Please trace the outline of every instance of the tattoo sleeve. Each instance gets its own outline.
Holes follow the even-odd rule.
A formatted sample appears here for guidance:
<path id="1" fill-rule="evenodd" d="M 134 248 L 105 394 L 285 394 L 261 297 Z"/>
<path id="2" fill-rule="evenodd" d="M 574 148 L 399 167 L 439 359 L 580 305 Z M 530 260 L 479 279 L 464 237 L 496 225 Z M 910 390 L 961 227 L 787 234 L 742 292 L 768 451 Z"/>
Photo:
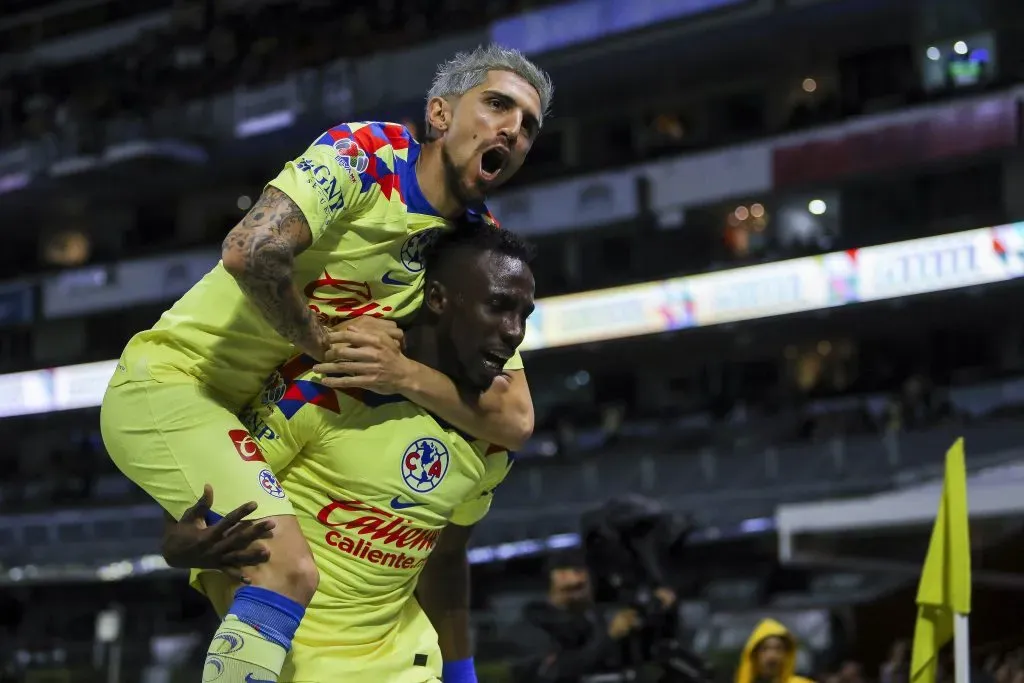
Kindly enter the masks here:
<path id="1" fill-rule="evenodd" d="M 239 224 L 229 232 L 222 245 L 222 256 L 225 267 L 234 277 L 243 291 L 280 335 L 308 354 L 322 360 L 326 342 L 326 331 L 310 309 L 293 282 L 294 257 L 312 244 L 312 232 L 301 210 L 286 194 L 269 185 L 256 203 Z"/>

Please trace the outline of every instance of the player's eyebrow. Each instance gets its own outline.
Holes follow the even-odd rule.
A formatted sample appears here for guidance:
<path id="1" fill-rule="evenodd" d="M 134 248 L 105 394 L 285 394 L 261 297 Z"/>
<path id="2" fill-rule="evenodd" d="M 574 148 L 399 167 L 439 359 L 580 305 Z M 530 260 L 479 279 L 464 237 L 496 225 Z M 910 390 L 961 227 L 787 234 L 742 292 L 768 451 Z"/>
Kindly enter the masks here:
<path id="1" fill-rule="evenodd" d="M 490 89 L 485 91 L 483 95 L 498 99 L 503 102 L 506 106 L 517 107 L 523 112 L 524 122 L 527 128 L 532 132 L 540 131 L 540 122 L 538 118 L 511 95 L 501 91 Z"/>
<path id="2" fill-rule="evenodd" d="M 517 305 L 522 302 L 522 297 L 517 294 L 514 290 L 498 288 L 493 290 L 492 291 L 491 296 L 495 298 L 504 300 Z M 531 300 L 528 305 L 524 308 L 524 313 L 528 316 L 532 314 L 536 308 L 535 303 Z"/>

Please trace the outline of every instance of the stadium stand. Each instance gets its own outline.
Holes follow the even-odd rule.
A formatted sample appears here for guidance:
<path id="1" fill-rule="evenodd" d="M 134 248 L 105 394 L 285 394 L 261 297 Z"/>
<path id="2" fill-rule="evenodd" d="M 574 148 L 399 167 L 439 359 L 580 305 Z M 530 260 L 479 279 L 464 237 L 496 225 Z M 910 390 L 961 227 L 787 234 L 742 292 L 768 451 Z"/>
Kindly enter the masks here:
<path id="1" fill-rule="evenodd" d="M 0 297 L 0 571 L 0 680 L 73 683 L 195 681 L 216 621 L 203 601 L 158 557 L 162 511 L 112 466 L 98 433 L 97 406 L 113 363 L 128 336 L 146 327 L 216 261 L 221 237 L 249 208 L 266 180 L 327 126 L 357 117 L 398 120 L 418 134 L 425 87 L 437 61 L 491 39 L 521 48 L 553 73 L 556 108 L 521 174 L 488 204 L 501 222 L 538 243 L 538 305 L 525 346 L 538 426 L 473 539 L 474 621 L 480 681 L 510 681 L 525 652 L 519 612 L 530 600 L 545 599 L 549 556 L 587 538 L 583 515 L 628 493 L 653 500 L 689 530 L 667 560 L 682 626 L 675 637 L 711 667 L 684 680 L 732 680 L 740 648 L 762 616 L 778 618 L 802 641 L 798 670 L 821 683 L 906 683 L 915 580 L 928 534 L 925 526 L 879 530 L 869 539 L 837 533 L 821 541 L 817 562 L 791 563 L 781 554 L 777 512 L 787 505 L 892 494 L 934 485 L 948 444 L 964 435 L 972 477 L 1012 480 L 1020 459 L 1024 327 L 1014 313 L 1024 267 L 1020 163 L 1019 8 L 1016 3 L 709 0 L 689 3 L 535 2 L 511 0 L 246 1 L 11 0 L 0 7 L 0 209 L 4 218 Z M 978 546 L 973 655 L 978 680 L 1019 683 L 1024 669 L 1019 629 L 1020 509 L 972 523 Z M 828 561 L 843 550 L 858 551 L 858 562 Z M 945 654 L 938 680 L 954 680 Z"/>

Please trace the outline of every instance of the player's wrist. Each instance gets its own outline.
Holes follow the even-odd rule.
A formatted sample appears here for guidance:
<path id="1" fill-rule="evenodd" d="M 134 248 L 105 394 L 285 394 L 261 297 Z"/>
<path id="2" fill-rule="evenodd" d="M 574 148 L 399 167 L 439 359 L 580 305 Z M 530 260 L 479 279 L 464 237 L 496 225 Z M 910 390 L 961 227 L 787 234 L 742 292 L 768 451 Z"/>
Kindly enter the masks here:
<path id="1" fill-rule="evenodd" d="M 400 394 L 406 398 L 415 402 L 415 398 L 421 394 L 424 383 L 424 371 L 427 367 L 402 355 L 400 362 L 400 367 L 395 379 L 396 393 Z"/>
<path id="2" fill-rule="evenodd" d="M 320 323 L 316 315 L 310 315 L 310 340 L 303 346 L 302 351 L 313 358 L 318 362 L 323 362 L 330 347 L 329 336 L 330 330 Z"/>
<path id="3" fill-rule="evenodd" d="M 442 669 L 442 679 L 443 683 L 477 683 L 477 678 L 475 672 L 474 660 L 472 657 L 460 660 L 443 662 Z"/>

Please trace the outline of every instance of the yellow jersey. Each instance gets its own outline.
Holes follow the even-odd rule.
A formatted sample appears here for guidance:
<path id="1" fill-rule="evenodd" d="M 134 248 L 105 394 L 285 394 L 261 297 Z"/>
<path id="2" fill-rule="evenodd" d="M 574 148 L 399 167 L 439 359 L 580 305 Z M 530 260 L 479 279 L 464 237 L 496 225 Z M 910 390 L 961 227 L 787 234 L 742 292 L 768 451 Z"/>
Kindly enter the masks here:
<path id="1" fill-rule="evenodd" d="M 338 125 L 321 135 L 299 158 L 289 162 L 270 184 L 285 193 L 302 210 L 313 235 L 312 245 L 295 259 L 293 280 L 324 324 L 331 325 L 363 314 L 403 321 L 420 309 L 424 272 L 423 253 L 440 231 L 452 229 L 454 224 L 441 218 L 421 193 L 414 171 L 421 147 L 404 126 L 390 123 L 364 122 Z M 152 328 L 132 337 L 125 349 L 111 384 L 151 379 L 167 382 L 197 380 L 210 387 L 235 412 L 257 392 L 268 374 L 297 351 L 276 332 L 238 286 L 220 262 L 169 309 Z M 480 220 L 497 225 L 486 209 L 467 211 L 466 220 Z M 524 367 L 517 353 L 505 367 L 510 370 Z"/>
<path id="2" fill-rule="evenodd" d="M 502 448 L 476 441 L 401 397 L 383 396 L 362 390 L 334 391 L 318 383 L 309 357 L 297 357 L 276 371 L 241 417 L 253 438 L 272 475 L 261 482 L 269 495 L 288 495 L 320 572 L 320 584 L 294 639 L 281 681 L 370 681 L 415 680 L 415 660 L 441 671 L 435 633 L 412 596 L 418 577 L 441 531 L 447 524 L 473 525 L 489 511 L 494 489 L 503 481 L 513 462 L 513 456 Z"/>

